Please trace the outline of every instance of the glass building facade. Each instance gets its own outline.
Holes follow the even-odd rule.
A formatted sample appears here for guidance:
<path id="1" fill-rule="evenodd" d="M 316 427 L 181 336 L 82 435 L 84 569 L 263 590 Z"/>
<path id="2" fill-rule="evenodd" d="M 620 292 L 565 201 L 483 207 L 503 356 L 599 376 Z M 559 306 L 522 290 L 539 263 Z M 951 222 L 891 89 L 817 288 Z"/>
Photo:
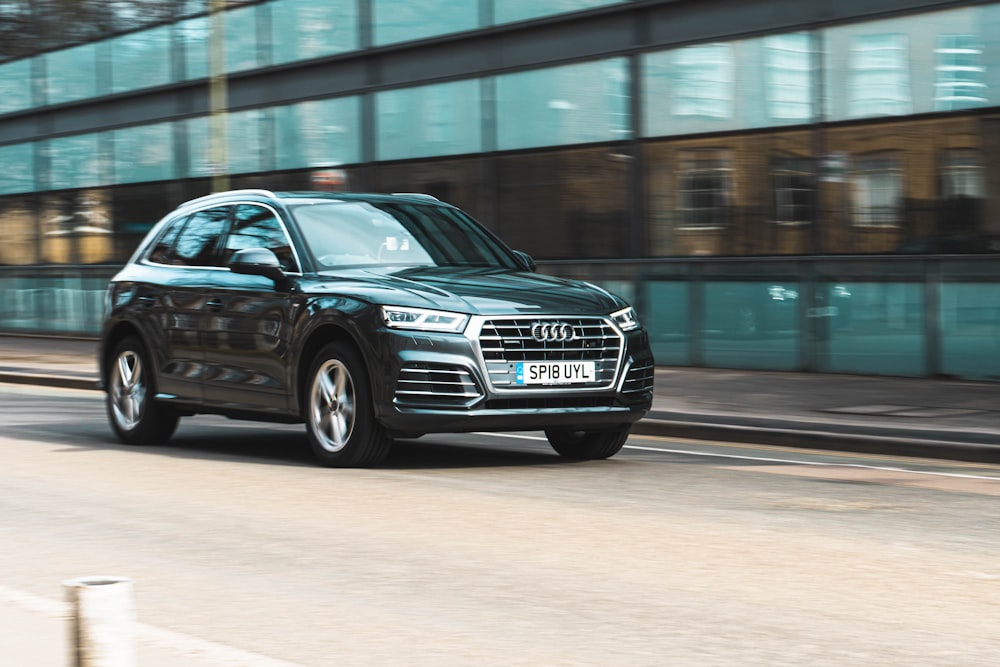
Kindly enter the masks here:
<path id="1" fill-rule="evenodd" d="M 188 16 L 130 33 L 0 63 L 0 266 L 120 264 L 154 222 L 179 202 L 206 193 L 223 181 L 231 187 L 427 192 L 465 208 L 511 244 L 542 261 L 678 262 L 708 258 L 862 258 L 964 254 L 1000 256 L 1000 40 L 1000 3 L 876 0 L 823 3 L 752 0 L 712 3 L 683 0 L 274 0 L 231 4 L 219 22 L 195 1 Z M 680 363 L 727 364 L 864 371 L 863 364 L 800 363 L 809 340 L 751 362 L 744 352 L 700 346 L 695 354 L 664 339 L 659 356 Z M 678 296 L 671 280 L 643 292 L 653 311 L 663 295 L 698 315 L 697 299 L 726 303 L 742 275 Z M 981 264 L 935 294 L 936 305 L 955 303 L 956 312 L 933 325 L 943 332 L 987 292 L 967 296 L 968 276 L 993 289 Z M 943 341 L 932 352 L 916 337 L 910 374 L 941 371 L 962 355 L 962 343 Z M 924 293 L 907 277 L 891 298 L 905 318 L 883 312 L 871 317 L 924 324 Z M 831 278 L 829 290 L 865 294 L 871 273 L 857 269 Z M 226 79 L 226 114 L 213 113 L 208 84 Z M 801 286 L 802 273 L 781 268 L 779 285 Z M 699 314 L 698 333 L 715 330 Z M 212 45 L 220 46 L 224 62 L 212 61 Z M 822 344 L 838 360 L 836 339 Z"/>

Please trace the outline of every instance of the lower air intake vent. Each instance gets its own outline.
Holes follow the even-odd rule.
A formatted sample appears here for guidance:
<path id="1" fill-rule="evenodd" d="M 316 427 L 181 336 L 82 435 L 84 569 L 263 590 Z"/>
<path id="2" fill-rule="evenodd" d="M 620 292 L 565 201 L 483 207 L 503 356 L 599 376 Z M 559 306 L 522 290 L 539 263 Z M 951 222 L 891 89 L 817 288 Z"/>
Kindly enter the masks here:
<path id="1" fill-rule="evenodd" d="M 395 403 L 400 406 L 415 407 L 462 407 L 470 405 L 481 398 L 483 393 L 467 369 L 457 366 L 426 364 L 408 364 L 401 369 L 397 383 L 395 395 Z"/>

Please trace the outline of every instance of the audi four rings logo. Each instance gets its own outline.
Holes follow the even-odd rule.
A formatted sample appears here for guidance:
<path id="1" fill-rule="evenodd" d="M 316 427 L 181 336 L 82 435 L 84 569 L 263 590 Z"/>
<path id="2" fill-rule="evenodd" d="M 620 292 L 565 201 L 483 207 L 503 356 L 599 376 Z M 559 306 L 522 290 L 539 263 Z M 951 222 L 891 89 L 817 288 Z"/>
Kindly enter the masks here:
<path id="1" fill-rule="evenodd" d="M 567 323 L 561 322 L 553 322 L 549 323 L 537 322 L 532 324 L 531 329 L 531 335 L 535 340 L 543 342 L 561 342 L 573 340 L 576 336 L 573 326 Z"/>

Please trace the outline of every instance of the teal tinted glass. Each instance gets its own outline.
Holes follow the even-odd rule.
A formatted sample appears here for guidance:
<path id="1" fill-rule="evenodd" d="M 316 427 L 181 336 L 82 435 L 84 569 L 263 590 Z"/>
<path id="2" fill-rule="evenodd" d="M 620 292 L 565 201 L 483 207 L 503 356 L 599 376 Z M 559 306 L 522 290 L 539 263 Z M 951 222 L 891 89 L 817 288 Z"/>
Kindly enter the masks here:
<path id="1" fill-rule="evenodd" d="M 746 281 L 713 281 L 704 285 L 704 319 L 701 330 L 704 359 L 709 366 L 757 369 L 792 370 L 798 367 L 800 338 L 798 313 L 800 288 L 796 282 Z"/>
<path id="2" fill-rule="evenodd" d="M 808 33 L 800 32 L 747 40 L 702 44 L 649 54 L 642 57 L 643 84 L 645 93 L 643 135 L 662 136 L 805 123 L 812 121 L 814 116 L 813 91 L 814 50 L 813 39 Z"/>
<path id="3" fill-rule="evenodd" d="M 843 295 L 825 330 L 820 330 L 828 337 L 829 367 L 822 369 L 834 372 L 911 376 L 925 375 L 926 371 L 925 351 L 924 304 L 921 285 L 916 283 L 888 282 L 845 282 L 830 286 L 834 290 L 840 290 Z"/>
<path id="4" fill-rule="evenodd" d="M 276 168 L 281 169 L 295 169 L 309 167 L 325 167 L 360 162 L 360 99 L 355 97 L 306 102 L 274 108 L 276 135 Z"/>
<path id="5" fill-rule="evenodd" d="M 1000 5 L 995 4 L 840 26 L 823 31 L 825 48 L 826 112 L 830 120 L 901 115 L 982 107 L 997 103 L 996 90 L 999 83 L 1000 55 L 991 45 L 1000 26 Z"/>
<path id="6" fill-rule="evenodd" d="M 83 46 L 52 52 L 44 56 L 47 75 L 47 104 L 53 104 L 89 98 L 97 95 L 98 50 L 94 43 Z"/>
<path id="7" fill-rule="evenodd" d="M 644 307 L 639 319 L 650 333 L 650 343 L 657 363 L 663 365 L 685 365 L 691 363 L 691 354 L 689 282 L 683 281 L 651 280 L 643 284 L 644 294 Z"/>
<path id="8" fill-rule="evenodd" d="M 34 161 L 34 143 L 23 143 L 4 146 L 0 146 L 0 162 L 3 166 L 3 175 L 0 179 L 0 194 L 9 194 L 29 192 L 35 190 Z"/>
<path id="9" fill-rule="evenodd" d="M 338 2 L 319 3 L 314 0 L 277 0 L 271 4 L 271 21 L 272 45 L 275 63 L 291 62 L 354 50 L 359 47 L 359 30 L 357 2 L 353 0 L 342 0 Z"/>
<path id="10" fill-rule="evenodd" d="M 1000 380 L 1000 309 L 997 296 L 1000 291 L 996 282 L 945 283 L 941 287 L 939 323 L 942 343 L 941 370 L 945 375 L 977 380 Z"/>
<path id="11" fill-rule="evenodd" d="M 102 149 L 99 134 L 86 134 L 62 138 L 53 139 L 48 142 L 48 151 L 50 166 L 50 184 L 53 189 L 91 187 L 107 183 L 109 167 L 107 157 Z"/>
<path id="12" fill-rule="evenodd" d="M 377 142 L 376 151 L 379 160 L 401 159 L 476 152 L 482 150 L 481 130 L 480 83 L 477 79 L 382 92 L 376 95 Z"/>
<path id="13" fill-rule="evenodd" d="M 236 72 L 255 68 L 266 64 L 258 41 L 257 20 L 258 6 L 242 7 L 225 11 L 225 46 L 226 72 Z"/>
<path id="14" fill-rule="evenodd" d="M 32 103 L 31 98 L 31 59 L 22 59 L 0 65 L 0 113 L 6 113 L 30 107 Z"/>
<path id="15" fill-rule="evenodd" d="M 188 79 L 203 78 L 209 76 L 208 49 L 210 30 L 208 19 L 204 17 L 182 21 L 176 25 L 177 39 L 184 56 L 184 71 L 183 78 Z"/>
<path id="16" fill-rule="evenodd" d="M 121 92 L 165 84 L 171 82 L 171 27 L 166 26 L 127 35 L 110 40 L 111 57 L 112 92 Z"/>
<path id="17" fill-rule="evenodd" d="M 229 173 L 247 173 L 265 170 L 269 166 L 265 161 L 265 139 L 271 134 L 271 124 L 269 120 L 270 110 L 252 110 L 228 114 L 227 119 L 228 134 L 229 140 L 228 149 Z"/>
<path id="18" fill-rule="evenodd" d="M 624 58 L 606 60 L 499 76 L 496 81 L 498 149 L 510 149 L 627 139 L 630 135 L 628 67 Z"/>
<path id="19" fill-rule="evenodd" d="M 470 30 L 479 27 L 479 0 L 372 0 L 374 44 L 379 45 L 414 40 L 445 34 Z"/>
<path id="20" fill-rule="evenodd" d="M 153 125 L 122 129 L 113 132 L 115 182 L 122 183 L 163 180 L 175 177 L 172 124 L 164 123 Z"/>
<path id="21" fill-rule="evenodd" d="M 550 15 L 575 11 L 611 4 L 618 4 L 627 0 L 496 0 L 494 10 L 496 24 L 530 19 Z"/>

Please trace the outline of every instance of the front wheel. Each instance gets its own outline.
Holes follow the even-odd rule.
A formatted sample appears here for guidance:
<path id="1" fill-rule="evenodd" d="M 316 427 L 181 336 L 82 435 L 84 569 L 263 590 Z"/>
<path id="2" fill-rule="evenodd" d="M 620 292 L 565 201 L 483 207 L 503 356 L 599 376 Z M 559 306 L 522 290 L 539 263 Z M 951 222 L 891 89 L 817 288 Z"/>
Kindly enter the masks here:
<path id="1" fill-rule="evenodd" d="M 557 453 L 566 458 L 577 460 L 587 460 L 604 459 L 613 456 L 620 451 L 627 439 L 630 431 L 630 425 L 626 425 L 608 429 L 588 430 L 556 429 L 548 429 L 544 432 L 550 444 Z"/>
<path id="2" fill-rule="evenodd" d="M 358 353 L 350 346 L 341 342 L 326 344 L 310 366 L 305 402 L 305 418 L 310 444 L 317 460 L 326 467 L 363 467 L 377 465 L 386 457 L 393 441 L 383 426 L 375 420 L 369 383 L 365 367 Z"/>
<path id="3" fill-rule="evenodd" d="M 136 337 L 128 337 L 119 342 L 114 348 L 106 374 L 108 382 L 106 398 L 106 407 L 110 422 L 119 439 L 128 444 L 137 445 L 153 445 L 165 443 L 172 435 L 178 423 L 178 414 L 169 407 L 158 404 L 152 399 L 155 395 L 155 380 L 152 368 L 141 342 Z"/>

